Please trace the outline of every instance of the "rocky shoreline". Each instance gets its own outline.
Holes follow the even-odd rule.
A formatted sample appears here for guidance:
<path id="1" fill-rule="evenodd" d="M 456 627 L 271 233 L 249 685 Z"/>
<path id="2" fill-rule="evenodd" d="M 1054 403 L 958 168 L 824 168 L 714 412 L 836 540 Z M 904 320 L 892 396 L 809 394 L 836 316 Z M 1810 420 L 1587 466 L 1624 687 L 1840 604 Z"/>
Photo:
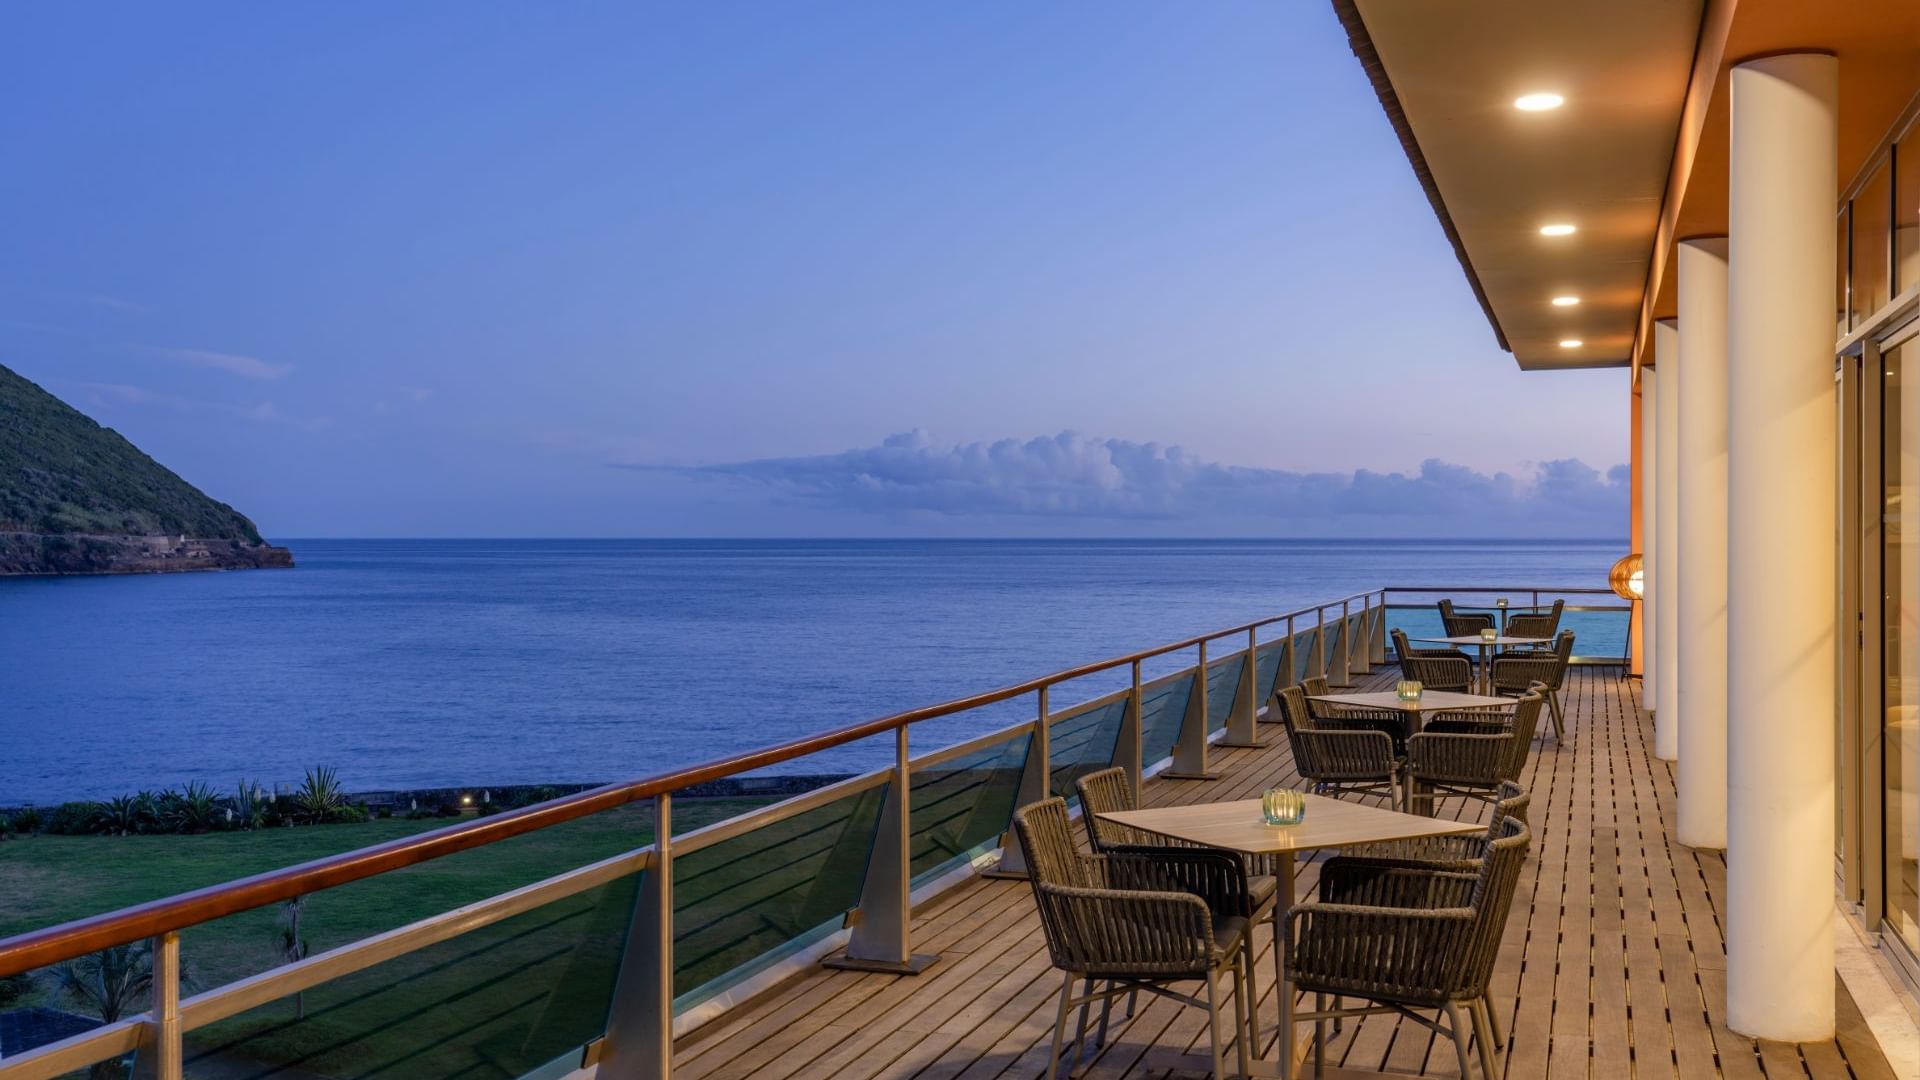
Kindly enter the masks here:
<path id="1" fill-rule="evenodd" d="M 229 539 L 199 539 L 180 536 L 145 536 L 0 532 L 0 576 L 44 576 L 163 573 L 194 571 L 293 567 L 294 563 L 290 549 Z"/>

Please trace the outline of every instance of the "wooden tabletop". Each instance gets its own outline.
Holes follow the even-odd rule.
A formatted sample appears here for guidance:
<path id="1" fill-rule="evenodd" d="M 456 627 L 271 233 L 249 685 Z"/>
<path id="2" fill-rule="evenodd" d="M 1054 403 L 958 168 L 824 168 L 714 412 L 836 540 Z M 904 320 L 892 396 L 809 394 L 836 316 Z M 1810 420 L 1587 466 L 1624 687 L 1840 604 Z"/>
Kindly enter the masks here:
<path id="1" fill-rule="evenodd" d="M 1499 635 L 1489 641 L 1477 634 L 1467 635 L 1416 638 L 1414 640 L 1425 643 L 1442 643 L 1465 646 L 1483 646 L 1544 645 L 1551 644 L 1554 639 L 1541 637 Z"/>
<path id="2" fill-rule="evenodd" d="M 1291 826 L 1274 826 L 1264 823 L 1260 799 L 1118 811 L 1098 815 L 1102 818 L 1171 838 L 1252 855 L 1258 855 L 1336 847 L 1416 837 L 1477 833 L 1485 830 L 1485 825 L 1418 816 L 1312 794 L 1304 794 L 1307 809 L 1302 823 Z"/>
<path id="3" fill-rule="evenodd" d="M 1310 695 L 1310 700 L 1374 709 L 1390 710 L 1411 713 L 1513 706 L 1516 699 L 1447 691 L 1427 690 L 1415 701 L 1402 700 L 1393 691 L 1318 695 Z"/>

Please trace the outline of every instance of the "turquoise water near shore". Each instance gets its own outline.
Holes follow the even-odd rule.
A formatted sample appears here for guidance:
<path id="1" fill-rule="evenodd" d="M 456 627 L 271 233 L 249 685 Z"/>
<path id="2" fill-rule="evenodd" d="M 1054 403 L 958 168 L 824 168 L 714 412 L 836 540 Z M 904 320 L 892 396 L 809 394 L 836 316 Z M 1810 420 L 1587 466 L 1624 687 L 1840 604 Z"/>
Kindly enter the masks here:
<path id="1" fill-rule="evenodd" d="M 964 694 L 1384 585 L 1601 587 L 1624 541 L 752 541 L 292 540 L 296 570 L 133 577 L 0 580 L 0 804 L 97 797 L 200 780 L 225 791 L 242 778 L 294 783 L 308 765 L 334 765 L 350 789 L 610 780 L 633 777 Z M 925 750 L 1032 714 L 1030 702 L 1015 702 L 915 727 L 914 747 Z M 852 771 L 888 760 L 890 740 L 845 746 L 789 768 L 796 772 Z M 1118 687 L 1119 677 L 1094 677 L 1054 692 L 1057 706 Z M 1597 626 L 1579 651 L 1618 654 L 1617 630 Z M 1170 657 L 1152 671 L 1185 666 Z"/>

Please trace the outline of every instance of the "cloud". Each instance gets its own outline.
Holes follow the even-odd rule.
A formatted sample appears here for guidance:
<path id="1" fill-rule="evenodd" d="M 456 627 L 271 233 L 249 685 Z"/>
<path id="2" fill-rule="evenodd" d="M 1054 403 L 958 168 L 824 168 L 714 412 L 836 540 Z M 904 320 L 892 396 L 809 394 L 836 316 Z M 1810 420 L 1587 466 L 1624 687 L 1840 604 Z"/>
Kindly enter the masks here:
<path id="1" fill-rule="evenodd" d="M 176 396 L 129 384 L 94 382 L 75 382 L 68 384 L 75 390 L 74 397 L 89 409 L 108 409 L 132 406 L 160 408 L 180 412 L 210 413 L 231 416 L 261 424 L 280 425 L 311 432 L 326 430 L 334 424 L 329 416 L 300 417 L 283 414 L 271 400 L 248 405 L 197 400 Z"/>
<path id="2" fill-rule="evenodd" d="M 818 456 L 779 458 L 690 467 L 625 465 L 763 489 L 781 499 L 864 513 L 940 517 L 1057 518 L 1215 527 L 1226 521 L 1282 532 L 1349 533 L 1412 527 L 1459 535 L 1595 536 L 1621 534 L 1626 526 L 1628 491 L 1624 465 L 1603 473 L 1575 459 L 1536 464 L 1529 475 L 1483 472 L 1431 458 L 1415 472 L 1308 473 L 1207 462 L 1176 446 L 1086 437 L 1070 432 L 1024 440 L 938 444 L 920 431 L 891 436 L 875 446 Z"/>
<path id="3" fill-rule="evenodd" d="M 250 356 L 191 349 L 168 348 L 159 350 L 163 355 L 180 363 L 222 371 L 245 378 L 264 380 L 280 379 L 292 371 L 292 365 L 274 363 Z"/>

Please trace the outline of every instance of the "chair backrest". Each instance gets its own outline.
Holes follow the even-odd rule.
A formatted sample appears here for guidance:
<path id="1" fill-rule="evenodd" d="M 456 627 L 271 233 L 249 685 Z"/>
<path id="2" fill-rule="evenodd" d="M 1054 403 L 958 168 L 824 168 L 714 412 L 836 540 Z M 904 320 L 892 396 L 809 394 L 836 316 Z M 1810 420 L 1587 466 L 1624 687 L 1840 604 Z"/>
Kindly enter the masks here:
<path id="1" fill-rule="evenodd" d="M 1498 839 L 1500 823 L 1510 817 L 1527 822 L 1527 808 L 1530 801 L 1530 796 L 1525 789 L 1515 781 L 1507 780 L 1500 783 L 1490 826 L 1490 839 Z"/>
<path id="2" fill-rule="evenodd" d="M 1554 653 L 1558 662 L 1550 689 L 1559 690 L 1564 680 L 1567 668 L 1570 664 L 1575 641 L 1574 631 L 1561 629 L 1555 641 Z"/>
<path id="3" fill-rule="evenodd" d="M 1407 678 L 1421 682 L 1426 690 L 1465 691 L 1470 688 L 1473 678 L 1471 662 L 1461 657 L 1443 657 L 1415 655 L 1404 658 L 1401 663 L 1403 675 Z"/>
<path id="4" fill-rule="evenodd" d="M 1116 766 L 1082 775 L 1075 780 L 1075 788 L 1080 800 L 1082 816 L 1092 850 L 1100 852 L 1114 845 L 1125 845 L 1151 842 L 1143 832 L 1112 822 L 1101 820 L 1097 815 L 1135 809 L 1134 795 L 1124 768 Z"/>
<path id="5" fill-rule="evenodd" d="M 1057 796 L 1020 807 L 1014 815 L 1015 830 L 1027 864 L 1030 879 L 1037 891 L 1041 885 L 1087 887 L 1090 883 L 1075 847 L 1065 801 Z"/>
<path id="6" fill-rule="evenodd" d="M 1511 742 L 1508 761 L 1502 772 L 1503 779 L 1516 782 L 1524 769 L 1536 733 L 1538 717 L 1545 699 L 1538 689 L 1539 684 L 1535 684 L 1536 689 L 1531 689 L 1516 699 L 1511 720 Z"/>
<path id="7" fill-rule="evenodd" d="M 1274 700 L 1281 720 L 1289 734 L 1297 730 L 1309 729 L 1311 724 L 1304 687 L 1299 684 L 1278 689 L 1274 694 Z"/>
<path id="8" fill-rule="evenodd" d="M 1512 903 L 1520 870 L 1530 844 L 1530 833 L 1527 822 L 1511 815 L 1501 822 L 1498 836 L 1490 845 L 1476 884 L 1473 905 L 1475 916 L 1465 969 L 1464 995 L 1478 997 L 1486 992 Z"/>
<path id="9" fill-rule="evenodd" d="M 1330 690 L 1329 681 L 1323 676 L 1309 676 L 1301 681 L 1299 685 L 1303 690 L 1305 695 L 1313 696 L 1329 694 Z"/>
<path id="10" fill-rule="evenodd" d="M 1483 613 L 1465 614 L 1457 613 L 1451 599 L 1443 599 L 1438 602 L 1439 612 L 1446 636 L 1468 636 L 1476 634 L 1481 630 L 1494 627 L 1496 623 L 1493 615 Z"/>
<path id="11" fill-rule="evenodd" d="M 1403 660 L 1413 653 L 1404 630 L 1398 627 L 1390 628 L 1389 632 L 1393 645 L 1396 658 Z"/>

